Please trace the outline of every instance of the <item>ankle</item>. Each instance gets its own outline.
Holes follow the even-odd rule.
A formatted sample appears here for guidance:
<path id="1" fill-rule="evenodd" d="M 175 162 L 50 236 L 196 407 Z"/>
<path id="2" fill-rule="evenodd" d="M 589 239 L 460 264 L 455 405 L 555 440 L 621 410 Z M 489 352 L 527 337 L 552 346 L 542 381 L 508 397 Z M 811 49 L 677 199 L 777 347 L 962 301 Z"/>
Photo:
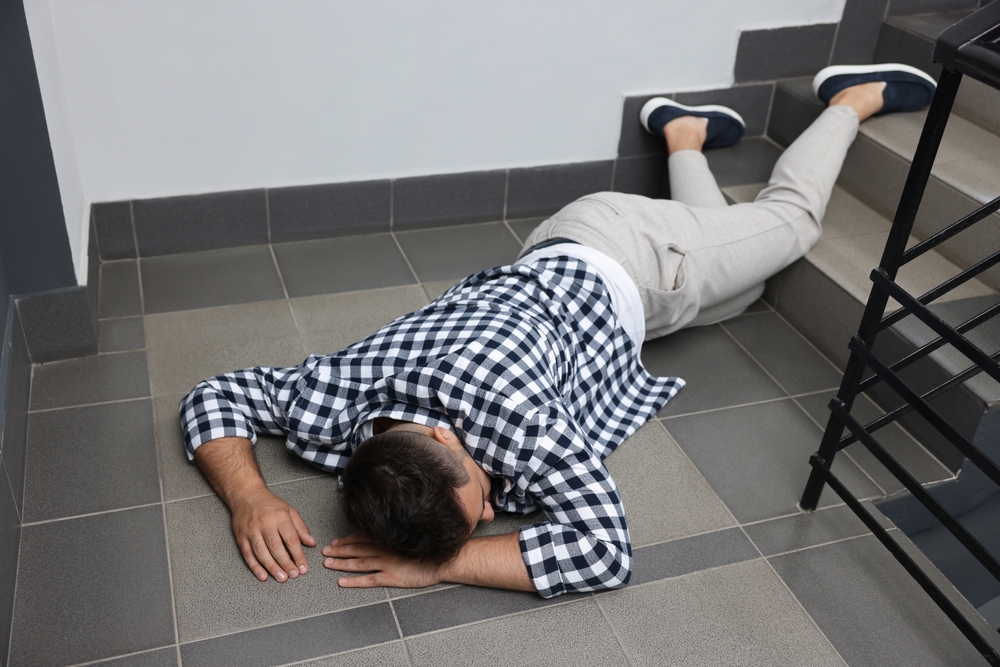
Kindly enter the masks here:
<path id="1" fill-rule="evenodd" d="M 682 116 L 667 123 L 663 129 L 669 155 L 681 150 L 692 150 L 701 151 L 707 138 L 708 119 L 692 116 Z"/>

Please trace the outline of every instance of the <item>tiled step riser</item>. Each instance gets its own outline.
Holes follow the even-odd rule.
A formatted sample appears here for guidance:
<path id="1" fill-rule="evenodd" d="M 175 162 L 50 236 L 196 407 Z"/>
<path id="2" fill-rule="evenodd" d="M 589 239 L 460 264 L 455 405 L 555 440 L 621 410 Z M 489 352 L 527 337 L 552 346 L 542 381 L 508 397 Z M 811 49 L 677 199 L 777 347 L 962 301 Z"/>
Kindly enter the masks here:
<path id="1" fill-rule="evenodd" d="M 865 306 L 806 259 L 801 259 L 771 279 L 764 297 L 781 315 L 839 367 L 844 369 L 849 357 L 848 342 L 856 334 Z M 948 392 L 932 405 L 961 433 L 970 439 L 975 433 L 985 407 L 981 399 L 964 390 Z M 956 473 L 962 466 L 965 458 L 922 418 L 912 413 L 900 419 L 900 423 L 948 468 Z M 910 367 L 903 375 L 915 388 L 926 390 L 936 386 L 950 377 L 930 359 L 925 359 Z M 914 346 L 890 329 L 878 338 L 875 352 L 883 359 L 897 359 L 915 350 Z M 884 408 L 899 405 L 899 397 L 885 386 L 873 388 L 868 394 Z"/>

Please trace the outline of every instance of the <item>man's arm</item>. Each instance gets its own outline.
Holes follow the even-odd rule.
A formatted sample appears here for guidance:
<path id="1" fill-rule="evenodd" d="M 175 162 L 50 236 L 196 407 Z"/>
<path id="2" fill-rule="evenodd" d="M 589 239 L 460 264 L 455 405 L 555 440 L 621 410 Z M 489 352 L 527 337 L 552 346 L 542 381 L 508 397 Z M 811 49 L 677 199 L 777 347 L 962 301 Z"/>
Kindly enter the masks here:
<path id="1" fill-rule="evenodd" d="M 259 471 L 250 439 L 240 437 L 222 437 L 201 444 L 194 452 L 194 459 L 213 487 L 231 511 L 233 532 L 245 562 L 258 579 L 265 581 L 270 573 L 280 583 L 305 573 L 308 568 L 301 544 L 315 546 L 316 542 L 296 510 L 268 489 Z"/>
<path id="2" fill-rule="evenodd" d="M 454 560 L 439 566 L 394 555 L 377 546 L 363 535 L 357 534 L 335 540 L 322 551 L 328 557 L 323 564 L 328 568 L 350 572 L 369 573 L 356 577 L 341 577 L 338 582 L 341 587 L 362 587 L 385 586 L 408 588 L 424 587 L 443 582 L 457 583 L 534 592 L 535 588 L 529 576 L 522 557 L 518 533 L 470 539 Z"/>

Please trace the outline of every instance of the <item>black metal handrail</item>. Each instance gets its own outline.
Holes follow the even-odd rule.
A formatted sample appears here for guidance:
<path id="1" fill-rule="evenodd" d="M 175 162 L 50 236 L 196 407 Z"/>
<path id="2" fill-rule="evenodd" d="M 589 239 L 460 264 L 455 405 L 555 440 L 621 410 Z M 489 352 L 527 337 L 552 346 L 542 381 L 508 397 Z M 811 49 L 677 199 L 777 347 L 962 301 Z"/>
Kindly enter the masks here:
<path id="1" fill-rule="evenodd" d="M 1000 581 L 1000 562 L 957 520 L 879 443 L 874 433 L 914 411 L 1000 488 L 1000 467 L 945 419 L 928 401 L 982 373 L 1000 382 L 1000 351 L 988 354 L 965 335 L 1000 313 L 1000 304 L 993 305 L 956 326 L 950 325 L 928 308 L 937 299 L 1000 263 L 999 250 L 916 298 L 895 282 L 899 268 L 999 211 L 1000 196 L 911 247 L 906 247 L 962 77 L 966 74 L 1000 90 L 1000 0 L 977 11 L 942 33 L 935 44 L 934 59 L 944 67 L 911 165 L 878 268 L 871 272 L 872 287 L 857 334 L 849 343 L 850 355 L 837 396 L 830 403 L 831 414 L 818 452 L 810 458 L 812 470 L 801 501 L 801 508 L 814 511 L 825 484 L 836 492 L 929 595 L 990 664 L 1000 667 L 1000 654 L 994 646 L 1000 644 L 996 637 L 987 638 L 906 552 L 831 470 L 836 452 L 858 441 L 958 540 L 993 577 Z M 898 373 L 945 345 L 950 345 L 973 364 L 928 391 L 917 392 Z M 890 364 L 879 359 L 873 347 L 879 333 L 911 314 L 931 329 L 937 337 Z M 857 394 L 881 383 L 903 400 L 904 404 L 863 426 L 850 412 Z M 898 311 L 885 315 L 890 297 L 900 304 Z"/>

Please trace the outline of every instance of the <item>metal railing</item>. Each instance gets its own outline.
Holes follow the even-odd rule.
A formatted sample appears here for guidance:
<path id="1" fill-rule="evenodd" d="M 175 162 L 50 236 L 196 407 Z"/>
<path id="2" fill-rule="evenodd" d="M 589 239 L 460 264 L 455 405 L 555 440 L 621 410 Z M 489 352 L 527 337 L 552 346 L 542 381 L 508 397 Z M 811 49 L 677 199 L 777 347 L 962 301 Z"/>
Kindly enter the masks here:
<path id="1" fill-rule="evenodd" d="M 825 484 L 835 491 L 991 664 L 1000 667 L 1000 654 L 986 638 L 830 470 L 837 451 L 859 441 L 941 522 L 993 577 L 1000 581 L 1000 562 L 884 449 L 875 436 L 880 429 L 914 411 L 1000 487 L 1000 467 L 952 426 L 931 404 L 931 400 L 983 372 L 1000 383 L 999 352 L 990 355 L 965 337 L 969 331 L 1000 314 L 1000 303 L 953 327 L 929 309 L 931 303 L 1000 262 L 1000 250 L 920 296 L 912 296 L 895 281 L 900 267 L 1000 210 L 1000 196 L 908 250 L 906 246 L 962 78 L 965 74 L 1000 90 L 1000 0 L 977 11 L 942 33 L 934 46 L 934 60 L 944 67 L 933 98 L 879 265 L 871 274 L 873 285 L 857 334 L 849 342 L 851 353 L 838 394 L 830 403 L 831 414 L 818 452 L 810 458 L 812 470 L 800 504 L 804 510 L 815 510 Z M 970 366 L 932 389 L 918 393 L 901 377 L 899 372 L 945 345 L 951 345 L 969 360 Z M 896 362 L 887 365 L 872 351 L 878 334 L 910 314 L 934 331 L 937 337 Z M 851 413 L 856 395 L 882 382 L 904 401 L 902 406 L 863 426 Z M 892 314 L 884 314 L 890 297 L 902 306 Z M 874 373 L 865 379 L 866 370 Z"/>

